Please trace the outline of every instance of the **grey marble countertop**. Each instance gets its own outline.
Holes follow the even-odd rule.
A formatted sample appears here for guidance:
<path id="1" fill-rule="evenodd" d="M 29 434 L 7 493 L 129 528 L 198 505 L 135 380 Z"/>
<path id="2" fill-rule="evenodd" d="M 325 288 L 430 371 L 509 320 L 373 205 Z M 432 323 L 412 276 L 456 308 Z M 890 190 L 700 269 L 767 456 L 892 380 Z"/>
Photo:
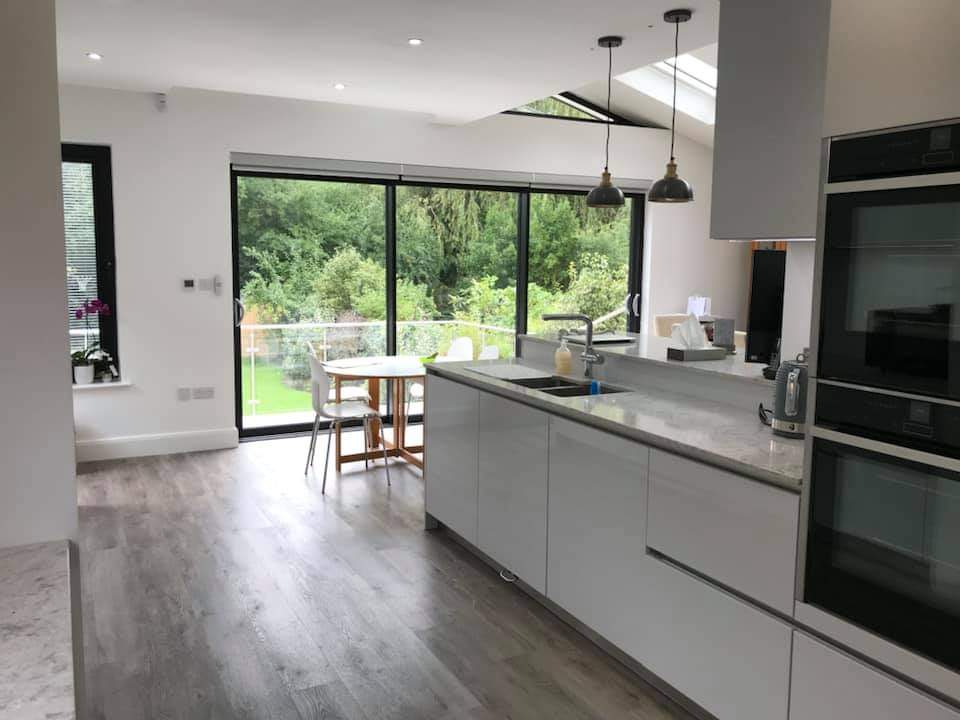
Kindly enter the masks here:
<path id="1" fill-rule="evenodd" d="M 540 368 L 516 359 L 433 364 L 427 366 L 428 373 L 473 386 L 603 430 L 787 489 L 798 492 L 802 482 L 803 441 L 776 437 L 754 414 L 737 407 L 658 389 L 645 389 L 613 394 L 581 397 L 555 397 L 485 374 L 495 367 L 521 365 L 534 368 L 546 375 L 553 374 L 549 368 Z"/>
<path id="2" fill-rule="evenodd" d="M 744 351 L 740 348 L 737 353 L 720 360 L 689 362 L 667 360 L 667 348 L 673 344 L 670 338 L 656 336 L 624 333 L 635 341 L 629 344 L 595 345 L 595 349 L 601 354 L 628 358 L 683 370 L 711 375 L 723 375 L 734 379 L 769 385 L 772 383 L 763 377 L 762 372 L 764 365 L 760 363 L 746 363 Z M 559 345 L 559 340 L 555 333 L 541 335 L 521 335 L 521 340 Z M 579 347 L 571 343 L 571 349 Z"/>
<path id="3" fill-rule="evenodd" d="M 0 720 L 71 719 L 76 717 L 70 583 L 70 553 L 67 541 L 0 549 Z"/>

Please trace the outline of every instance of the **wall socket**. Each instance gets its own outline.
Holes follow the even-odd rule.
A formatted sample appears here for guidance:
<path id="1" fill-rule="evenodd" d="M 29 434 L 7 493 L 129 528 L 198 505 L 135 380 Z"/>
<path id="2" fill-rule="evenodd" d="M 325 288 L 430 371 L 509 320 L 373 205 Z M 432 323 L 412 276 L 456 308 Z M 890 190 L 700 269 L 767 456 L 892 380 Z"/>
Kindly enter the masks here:
<path id="1" fill-rule="evenodd" d="M 191 400 L 191 389 L 187 387 L 178 387 L 177 390 L 177 399 L 182 402 Z"/>
<path id="2" fill-rule="evenodd" d="M 206 386 L 204 387 L 196 387 L 192 389 L 192 398 L 195 400 L 206 400 L 214 398 L 214 388 L 210 386 Z"/>

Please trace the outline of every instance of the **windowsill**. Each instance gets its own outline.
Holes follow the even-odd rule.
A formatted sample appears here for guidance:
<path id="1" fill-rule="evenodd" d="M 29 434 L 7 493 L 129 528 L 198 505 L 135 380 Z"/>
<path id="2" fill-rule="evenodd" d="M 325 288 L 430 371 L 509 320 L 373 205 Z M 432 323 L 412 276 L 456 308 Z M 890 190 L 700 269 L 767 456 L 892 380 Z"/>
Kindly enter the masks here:
<path id="1" fill-rule="evenodd" d="M 74 392 L 100 391 L 105 390 L 119 388 L 127 388 L 132 387 L 133 383 L 127 380 L 118 380 L 111 382 L 99 382 L 81 385 L 73 384 L 72 387 Z"/>

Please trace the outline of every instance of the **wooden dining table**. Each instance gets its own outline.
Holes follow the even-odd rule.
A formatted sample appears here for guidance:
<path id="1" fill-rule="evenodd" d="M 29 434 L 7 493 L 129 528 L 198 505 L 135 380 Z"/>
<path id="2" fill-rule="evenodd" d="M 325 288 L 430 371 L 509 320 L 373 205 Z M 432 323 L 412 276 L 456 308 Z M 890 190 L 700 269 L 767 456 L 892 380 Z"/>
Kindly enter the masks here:
<path id="1" fill-rule="evenodd" d="M 407 422 L 405 397 L 407 380 L 424 381 L 425 369 L 419 357 L 411 356 L 377 356 L 373 357 L 341 359 L 324 363 L 324 367 L 333 382 L 336 402 L 341 401 L 342 383 L 346 381 L 366 380 L 369 405 L 380 412 L 380 382 L 385 381 L 392 386 L 392 397 L 393 441 L 387 439 L 380 422 L 372 421 L 370 437 L 366 438 L 364 452 L 344 455 L 341 450 L 341 432 L 338 424 L 336 431 L 335 446 L 336 470 L 340 470 L 343 463 L 382 458 L 381 443 L 388 456 L 401 459 L 419 468 L 423 468 L 424 444 L 409 446 L 406 439 Z"/>

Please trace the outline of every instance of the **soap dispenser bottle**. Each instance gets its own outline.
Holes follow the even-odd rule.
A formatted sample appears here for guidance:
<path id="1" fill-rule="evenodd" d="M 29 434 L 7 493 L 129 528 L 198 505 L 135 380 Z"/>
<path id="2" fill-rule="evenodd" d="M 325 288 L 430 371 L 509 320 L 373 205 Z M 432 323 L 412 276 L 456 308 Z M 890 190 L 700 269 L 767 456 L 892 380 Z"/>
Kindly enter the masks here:
<path id="1" fill-rule="evenodd" d="M 558 375 L 567 375 L 571 374 L 572 368 L 572 355 L 567 345 L 567 340 L 564 336 L 561 340 L 560 346 L 555 352 L 555 373 Z"/>

